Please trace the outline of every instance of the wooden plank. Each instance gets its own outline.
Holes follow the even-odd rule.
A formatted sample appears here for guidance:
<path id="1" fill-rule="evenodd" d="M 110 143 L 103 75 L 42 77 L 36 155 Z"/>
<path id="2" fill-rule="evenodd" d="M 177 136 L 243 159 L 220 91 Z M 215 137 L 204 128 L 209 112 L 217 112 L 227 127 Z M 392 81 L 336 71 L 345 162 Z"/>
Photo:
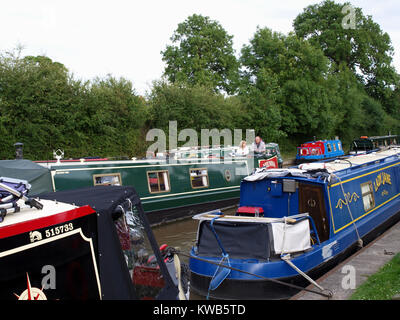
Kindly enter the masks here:
<path id="1" fill-rule="evenodd" d="M 223 221 L 232 221 L 251 222 L 267 223 L 278 222 L 284 222 L 284 218 L 279 218 L 257 217 L 241 216 L 223 215 L 216 215 L 210 214 L 204 213 L 206 214 L 202 214 L 194 216 L 193 219 L 202 220 L 210 220 L 214 218 L 218 217 L 218 220 Z M 286 218 L 287 223 L 294 223 L 297 221 L 294 219 L 290 218 Z"/>

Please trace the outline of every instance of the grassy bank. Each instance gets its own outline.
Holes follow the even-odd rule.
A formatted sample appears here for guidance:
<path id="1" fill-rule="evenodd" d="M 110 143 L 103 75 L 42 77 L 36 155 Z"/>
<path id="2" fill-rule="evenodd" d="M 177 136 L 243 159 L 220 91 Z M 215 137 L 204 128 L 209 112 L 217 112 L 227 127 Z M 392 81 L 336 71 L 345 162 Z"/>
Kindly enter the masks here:
<path id="1" fill-rule="evenodd" d="M 390 299 L 395 295 L 400 293 L 400 253 L 393 257 L 393 259 L 386 264 L 376 273 L 372 275 L 359 287 L 355 291 L 350 298 L 352 300 L 386 300 Z"/>

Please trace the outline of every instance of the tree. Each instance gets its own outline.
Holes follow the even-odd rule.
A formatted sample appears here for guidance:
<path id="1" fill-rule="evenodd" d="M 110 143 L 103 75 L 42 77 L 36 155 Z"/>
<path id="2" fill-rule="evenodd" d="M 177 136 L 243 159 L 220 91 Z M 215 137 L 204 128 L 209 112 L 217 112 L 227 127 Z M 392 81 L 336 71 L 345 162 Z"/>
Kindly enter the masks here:
<path id="1" fill-rule="evenodd" d="M 33 56 L 21 57 L 19 53 L 0 54 L 0 158 L 5 159 L 14 157 L 14 149 L 13 144 L 18 141 L 24 143 L 24 156 L 29 159 L 36 160 L 51 159 L 53 150 L 60 148 L 64 150 L 66 157 L 108 156 L 135 155 L 139 153 L 144 153 L 142 139 L 144 125 L 147 117 L 146 102 L 135 93 L 132 87 L 132 83 L 122 78 L 118 79 L 109 76 L 104 79 L 98 78 L 92 81 L 82 82 L 74 79 L 63 64 L 56 62 L 45 56 Z"/>
<path id="2" fill-rule="evenodd" d="M 163 61 L 166 63 L 164 74 L 171 83 L 186 83 L 192 85 L 202 85 L 213 88 L 217 92 L 224 91 L 230 94 L 235 92 L 238 76 L 238 63 L 232 47 L 232 36 L 228 34 L 218 22 L 204 16 L 194 14 L 186 19 L 183 23 L 180 23 L 171 38 L 172 44 L 167 46 L 165 50 L 161 52 Z"/>
<path id="3" fill-rule="evenodd" d="M 145 101 L 135 93 L 131 82 L 123 78 L 117 79 L 109 75 L 105 78 L 96 78 L 92 81 L 87 96 L 87 104 L 80 109 L 85 113 L 85 119 L 79 131 L 86 132 L 91 142 L 97 149 L 97 153 L 102 153 L 106 150 L 108 156 L 131 156 L 136 155 L 135 152 L 144 152 L 144 145 L 141 141 L 143 127 L 148 115 Z M 81 119 L 76 119 L 81 123 Z"/>
<path id="4" fill-rule="evenodd" d="M 216 93 L 210 88 L 198 85 L 186 86 L 168 83 L 165 81 L 156 81 L 148 98 L 150 106 L 150 122 L 149 127 L 163 130 L 168 137 L 169 121 L 176 121 L 178 126 L 178 131 L 185 129 L 191 129 L 195 130 L 200 144 L 201 129 L 219 129 L 217 130 L 241 128 L 242 123 L 243 113 L 241 101 L 235 97 L 226 97 L 222 94 Z M 220 143 L 227 143 L 222 141 Z"/>
<path id="5" fill-rule="evenodd" d="M 365 16 L 360 8 L 352 7 L 350 3 L 338 4 L 331 0 L 327 0 L 321 3 L 309 6 L 295 18 L 293 25 L 296 33 L 299 37 L 309 40 L 312 44 L 322 49 L 324 53 L 331 61 L 334 69 L 344 64 L 353 72 L 364 86 L 370 96 L 381 101 L 385 107 L 392 93 L 391 86 L 398 84 L 398 76 L 392 64 L 392 59 L 394 52 L 389 35 L 381 30 L 380 26 L 369 16 Z M 353 27 L 346 24 L 348 17 L 354 21 Z"/>
<path id="6" fill-rule="evenodd" d="M 23 142 L 26 156 L 35 158 L 39 155 L 49 157 L 51 153 L 63 139 L 63 132 L 65 124 L 69 122 L 70 118 L 69 106 L 77 98 L 74 94 L 74 86 L 66 68 L 61 63 L 53 62 L 50 58 L 42 56 L 29 56 L 21 58 L 19 53 L 13 52 L 0 57 L 0 111 L 2 131 L 6 133 L 6 138 L 2 146 L 1 155 L 4 159 L 13 155 L 12 144 L 17 141 Z"/>
<path id="7" fill-rule="evenodd" d="M 244 67 L 242 75 L 243 80 L 241 94 L 248 97 L 253 105 L 264 112 L 264 134 L 271 137 L 278 138 L 287 134 L 291 136 L 310 136 L 330 132 L 326 123 L 332 112 L 328 97 L 330 93 L 326 80 L 329 67 L 329 63 L 322 51 L 293 34 L 286 36 L 280 33 L 274 32 L 267 28 L 259 29 L 251 40 L 249 45 L 243 47 L 240 61 Z M 261 116 L 256 113 L 256 118 Z M 253 122 L 258 120 L 253 118 Z"/>

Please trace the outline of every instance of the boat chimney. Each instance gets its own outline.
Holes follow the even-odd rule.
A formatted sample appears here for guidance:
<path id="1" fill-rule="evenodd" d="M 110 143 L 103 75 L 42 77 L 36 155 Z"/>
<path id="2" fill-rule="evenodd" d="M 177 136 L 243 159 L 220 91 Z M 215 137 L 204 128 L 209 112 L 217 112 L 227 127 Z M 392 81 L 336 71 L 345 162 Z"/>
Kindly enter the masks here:
<path id="1" fill-rule="evenodd" d="M 24 143 L 18 142 L 14 144 L 15 150 L 15 159 L 23 159 L 23 144 Z"/>

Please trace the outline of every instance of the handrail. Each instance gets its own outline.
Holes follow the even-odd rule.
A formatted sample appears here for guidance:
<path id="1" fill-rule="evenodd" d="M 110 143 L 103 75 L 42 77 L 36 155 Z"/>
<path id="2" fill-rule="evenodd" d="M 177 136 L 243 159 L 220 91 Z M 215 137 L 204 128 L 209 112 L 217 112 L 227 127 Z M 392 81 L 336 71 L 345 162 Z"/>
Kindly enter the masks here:
<path id="1" fill-rule="evenodd" d="M 320 245 L 321 243 L 316 229 L 315 224 L 312 217 L 308 215 L 303 217 L 296 221 L 301 221 L 307 219 L 311 222 L 312 228 L 315 235 L 316 236 L 317 244 Z"/>

